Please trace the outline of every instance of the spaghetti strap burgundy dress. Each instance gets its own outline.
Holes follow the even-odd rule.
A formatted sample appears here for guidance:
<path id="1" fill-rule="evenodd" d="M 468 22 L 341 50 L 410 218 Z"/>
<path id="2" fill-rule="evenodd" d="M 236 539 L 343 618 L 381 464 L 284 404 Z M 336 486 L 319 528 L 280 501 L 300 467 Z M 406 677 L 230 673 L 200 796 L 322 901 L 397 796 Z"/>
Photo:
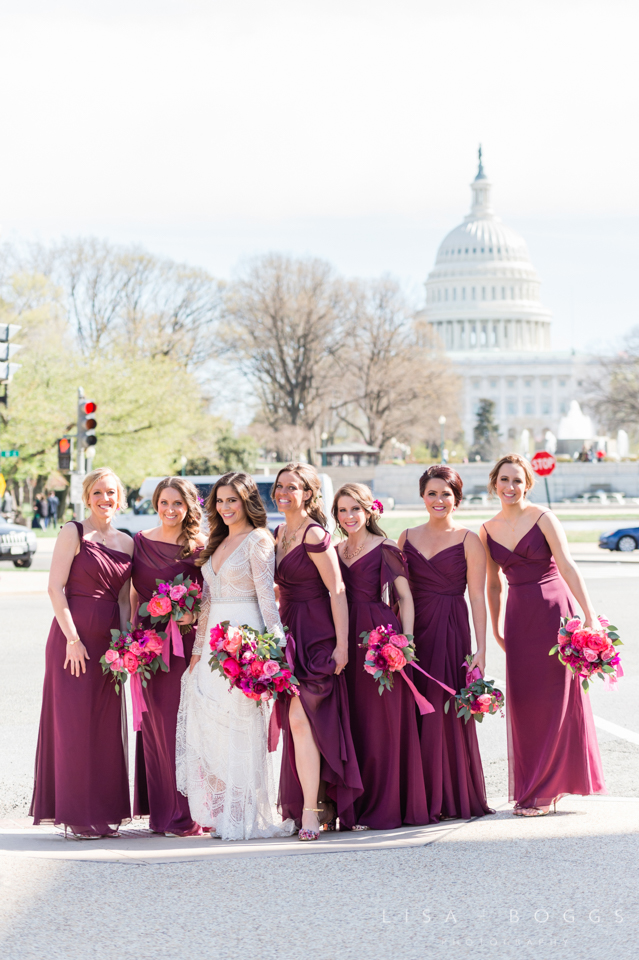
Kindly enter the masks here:
<path id="1" fill-rule="evenodd" d="M 329 592 L 308 553 L 326 551 L 331 544 L 330 535 L 318 524 L 311 524 L 305 530 L 302 543 L 285 555 L 276 567 L 274 580 L 279 585 L 281 621 L 294 637 L 294 671 L 300 685 L 300 697 L 321 756 L 320 777 L 327 785 L 327 795 L 336 803 L 338 817 L 352 808 L 355 798 L 361 794 L 363 789 L 350 728 L 348 697 L 344 672 L 335 676 L 332 655 L 336 642 Z M 283 734 L 283 749 L 280 782 L 280 803 L 283 819 L 302 820 L 303 795 L 296 769 L 293 739 L 288 722 L 289 697 L 276 701 Z M 325 534 L 322 544 L 308 544 L 305 538 L 311 526 L 317 526 Z"/>
<path id="2" fill-rule="evenodd" d="M 504 633 L 506 652 L 506 695 L 510 798 L 522 807 L 546 806 L 565 794 L 584 795 L 606 793 L 602 767 L 589 698 L 577 677 L 554 656 L 549 656 L 549 651 L 556 642 L 562 616 L 571 616 L 575 610 L 574 599 L 560 575 L 548 544 L 537 522 L 522 538 L 512 551 L 495 541 L 486 530 L 491 557 L 501 568 L 509 584 Z"/>
<path id="3" fill-rule="evenodd" d="M 131 574 L 131 559 L 127 554 L 84 539 L 82 524 L 74 520 L 80 540 L 80 551 L 73 559 L 65 589 L 68 605 L 79 635 L 90 657 L 86 662 L 86 672 L 78 677 L 63 669 L 67 639 L 54 617 L 47 642 L 43 697 L 35 765 L 35 780 L 30 812 L 35 824 L 52 823 L 68 827 L 77 834 L 106 835 L 115 833 L 122 822 L 130 820 L 130 807 L 127 765 L 127 730 L 123 691 L 118 696 L 110 676 L 103 674 L 100 659 L 108 648 L 111 640 L 110 629 L 120 629 L 118 595 Z"/>
<path id="4" fill-rule="evenodd" d="M 348 691 L 351 729 L 364 790 L 355 800 L 352 809 L 341 813 L 341 821 L 349 828 L 356 824 L 376 829 L 393 829 L 405 824 L 428 825 L 429 815 L 421 766 L 420 743 L 414 697 L 400 674 L 395 675 L 393 688 L 379 695 L 377 683 L 364 670 L 365 651 L 361 646 L 360 634 L 381 625 L 390 625 L 397 633 L 402 631 L 398 618 L 382 597 L 398 576 L 409 578 L 404 559 L 398 548 L 392 544 L 381 543 L 348 566 L 340 559 L 340 565 L 347 592 L 349 611 L 349 659 L 345 672 Z"/>
<path id="5" fill-rule="evenodd" d="M 410 542 L 408 530 L 404 546 L 409 572 L 409 580 L 415 605 L 415 645 L 418 664 L 430 674 L 458 691 L 465 686 L 466 668 L 465 657 L 471 653 L 471 636 L 467 604 L 464 596 L 467 584 L 467 565 L 463 541 L 446 548 L 428 559 Z M 418 689 L 435 706 L 435 712 L 420 717 L 420 732 L 423 772 L 431 821 L 481 816 L 493 812 L 487 805 L 484 777 L 474 720 L 465 723 L 451 707 L 446 714 L 443 706 L 451 696 L 433 681 L 414 670 L 413 680 Z"/>
<path id="6" fill-rule="evenodd" d="M 144 692 L 147 709 L 142 715 L 142 726 L 136 737 L 134 816 L 150 816 L 150 829 L 156 832 L 164 832 L 185 836 L 201 833 L 201 829 L 192 819 L 186 797 L 176 789 L 176 729 L 178 709 L 180 701 L 182 675 L 189 665 L 195 636 L 195 627 L 183 636 L 184 657 L 169 653 L 169 672 L 158 670 L 148 682 Z M 201 551 L 199 547 L 190 557 L 178 559 L 182 546 L 149 539 L 140 532 L 134 538 L 132 581 L 141 603 L 147 602 L 157 589 L 156 580 L 170 581 L 181 573 L 202 585 L 202 573 L 194 562 Z M 150 618 L 142 618 L 140 622 L 144 628 L 152 626 Z"/>

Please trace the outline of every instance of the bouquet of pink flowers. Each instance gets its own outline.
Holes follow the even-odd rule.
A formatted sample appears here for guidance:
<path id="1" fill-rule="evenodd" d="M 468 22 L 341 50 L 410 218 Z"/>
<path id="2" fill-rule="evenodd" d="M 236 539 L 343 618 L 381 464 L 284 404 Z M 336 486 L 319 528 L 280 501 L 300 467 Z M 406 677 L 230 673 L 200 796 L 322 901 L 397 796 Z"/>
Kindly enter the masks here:
<path id="1" fill-rule="evenodd" d="M 364 670 L 372 676 L 378 683 L 378 691 L 381 696 L 385 689 L 392 689 L 394 679 L 393 674 L 415 660 L 415 648 L 412 635 L 398 634 L 390 624 L 386 626 L 381 625 L 368 632 L 364 631 L 359 635 L 362 642 L 360 646 L 366 650 Z"/>
<path id="2" fill-rule="evenodd" d="M 142 690 L 146 685 L 152 674 L 156 673 L 159 668 L 166 672 L 168 668 L 162 657 L 163 641 L 154 629 L 133 628 L 128 622 L 126 632 L 115 629 L 111 629 L 111 641 L 109 647 L 100 660 L 104 674 L 110 673 L 115 683 L 115 690 L 117 695 L 130 676 L 135 730 L 139 730 L 141 726 L 141 713 L 147 710 Z"/>
<path id="3" fill-rule="evenodd" d="M 150 617 L 152 624 L 167 623 L 172 620 L 185 632 L 190 631 L 200 611 L 202 591 L 199 584 L 180 573 L 170 582 L 165 582 L 160 579 L 156 580 L 157 589 L 150 600 L 140 605 L 139 612 L 140 617 Z M 179 625 L 181 621 L 187 612 L 193 613 L 193 621 L 188 624 Z"/>
<path id="4" fill-rule="evenodd" d="M 266 633 L 262 634 L 248 626 L 231 626 L 228 620 L 211 628 L 209 644 L 212 652 L 209 662 L 211 669 L 216 669 L 229 681 L 231 689 L 235 687 L 249 698 L 258 702 L 278 699 L 279 694 L 299 695 L 299 683 L 293 674 L 292 665 L 287 662 L 285 649 L 274 634 Z M 287 641 L 291 643 L 291 638 L 287 634 Z"/>
<path id="5" fill-rule="evenodd" d="M 504 697 L 503 692 L 494 686 L 494 681 L 484 680 L 478 668 L 470 669 L 473 657 L 469 655 L 464 659 L 467 665 L 466 680 L 466 686 L 453 698 L 458 718 L 464 718 L 465 724 L 473 716 L 477 722 L 482 722 L 485 714 L 495 715 L 499 710 L 503 717 Z M 448 700 L 444 706 L 444 712 L 448 712 L 452 701 Z"/>
<path id="6" fill-rule="evenodd" d="M 598 617 L 601 626 L 600 630 L 587 629 L 578 617 L 563 617 L 561 621 L 557 644 L 550 649 L 549 656 L 558 653 L 560 662 L 569 668 L 576 676 L 581 677 L 584 690 L 588 691 L 590 678 L 594 675 L 614 686 L 623 673 L 619 655 L 615 648 L 622 644 L 616 627 L 612 626 L 606 618 Z"/>

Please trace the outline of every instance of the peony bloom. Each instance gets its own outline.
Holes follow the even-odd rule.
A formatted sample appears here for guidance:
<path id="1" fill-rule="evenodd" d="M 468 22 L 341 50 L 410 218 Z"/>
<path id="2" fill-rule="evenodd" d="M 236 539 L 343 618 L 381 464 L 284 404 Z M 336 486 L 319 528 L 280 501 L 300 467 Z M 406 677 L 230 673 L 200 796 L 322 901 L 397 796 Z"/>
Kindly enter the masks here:
<path id="1" fill-rule="evenodd" d="M 155 656 L 162 653 L 163 648 L 163 644 L 160 638 L 156 636 L 149 639 L 146 645 L 146 651 L 153 656 Z"/>
<path id="2" fill-rule="evenodd" d="M 378 630 L 375 629 L 370 632 L 368 640 L 369 644 L 376 644 L 381 642 L 382 636 Z"/>
<path id="3" fill-rule="evenodd" d="M 172 605 L 170 599 L 166 596 L 153 596 L 147 605 L 147 609 L 150 616 L 156 617 L 163 616 L 170 613 L 172 609 Z"/>
<path id="4" fill-rule="evenodd" d="M 110 669 L 114 672 L 120 671 L 124 669 L 124 663 L 122 657 L 118 657 L 110 663 Z"/>
<path id="5" fill-rule="evenodd" d="M 405 647 L 409 645 L 409 642 L 405 636 L 401 634 L 394 634 L 389 637 L 389 642 L 399 648 Z"/>
<path id="6" fill-rule="evenodd" d="M 492 700 L 491 695 L 487 694 L 483 694 L 476 698 L 475 704 L 479 709 L 483 713 L 489 712 Z"/>
<path id="7" fill-rule="evenodd" d="M 231 657 L 227 657 L 222 663 L 222 667 L 225 674 L 229 679 L 235 679 L 240 675 L 241 669 L 238 663 Z"/>
<path id="8" fill-rule="evenodd" d="M 593 662 L 599 659 L 599 655 L 598 651 L 594 650 L 589 647 L 584 647 L 582 651 L 583 657 L 589 662 Z"/>
<path id="9" fill-rule="evenodd" d="M 282 676 L 273 678 L 273 685 L 276 691 L 281 692 L 285 691 L 289 686 L 289 679 Z"/>
<path id="10" fill-rule="evenodd" d="M 119 656 L 118 652 L 112 649 L 108 649 L 104 655 L 106 662 L 110 664 L 114 662 Z"/>
<path id="11" fill-rule="evenodd" d="M 611 659 L 616 655 L 616 651 L 614 645 L 610 644 L 603 652 L 602 650 L 601 656 L 604 661 L 607 661 Z"/>
<path id="12" fill-rule="evenodd" d="M 288 679 L 292 676 L 292 672 L 291 670 L 287 668 L 283 668 L 281 672 L 282 677 Z"/>
<path id="13" fill-rule="evenodd" d="M 242 643 L 242 634 L 236 627 L 229 627 L 227 631 L 226 636 L 222 644 L 222 648 L 232 656 L 236 655 L 240 648 Z"/>
<path id="14" fill-rule="evenodd" d="M 382 653 L 388 662 L 388 666 L 391 671 L 396 671 L 402 669 L 407 663 L 406 659 L 400 649 L 389 642 L 382 649 Z"/>
<path id="15" fill-rule="evenodd" d="M 139 667 L 139 663 L 138 659 L 134 654 L 129 651 L 124 653 L 122 658 L 125 669 L 131 674 L 135 673 Z"/>
<path id="16" fill-rule="evenodd" d="M 136 639 L 129 646 L 129 651 L 133 654 L 138 657 L 143 653 L 143 649 L 140 645 Z"/>
<path id="17" fill-rule="evenodd" d="M 566 630 L 571 633 L 577 630 L 581 627 L 581 622 L 579 618 L 574 617 L 569 620 L 565 626 Z"/>
<path id="18" fill-rule="evenodd" d="M 280 668 L 278 663 L 274 660 L 268 660 L 263 663 L 262 668 L 262 676 L 266 678 L 270 678 L 275 676 L 275 674 L 279 673 Z"/>
<path id="19" fill-rule="evenodd" d="M 373 664 L 367 663 L 365 663 L 364 668 L 365 671 L 371 675 L 374 675 L 378 668 Z"/>
<path id="20" fill-rule="evenodd" d="M 184 586 L 184 584 L 178 584 L 171 587 L 169 592 L 169 596 L 172 600 L 177 601 L 181 599 L 188 591 L 187 587 Z"/>
<path id="21" fill-rule="evenodd" d="M 255 659 L 250 665 L 250 672 L 253 677 L 257 679 L 261 677 L 263 672 L 263 663 L 259 660 Z"/>

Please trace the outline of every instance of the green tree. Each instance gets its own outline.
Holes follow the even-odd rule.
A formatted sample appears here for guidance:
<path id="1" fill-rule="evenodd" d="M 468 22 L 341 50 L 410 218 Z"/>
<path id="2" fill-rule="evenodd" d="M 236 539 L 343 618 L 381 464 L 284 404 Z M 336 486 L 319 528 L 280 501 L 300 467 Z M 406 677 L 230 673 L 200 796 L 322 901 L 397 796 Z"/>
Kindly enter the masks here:
<path id="1" fill-rule="evenodd" d="M 490 461 L 498 455 L 499 449 L 499 429 L 494 419 L 495 403 L 489 399 L 484 398 L 479 400 L 476 423 L 474 429 L 473 446 L 470 452 L 471 460 L 479 456 L 482 461 Z"/>

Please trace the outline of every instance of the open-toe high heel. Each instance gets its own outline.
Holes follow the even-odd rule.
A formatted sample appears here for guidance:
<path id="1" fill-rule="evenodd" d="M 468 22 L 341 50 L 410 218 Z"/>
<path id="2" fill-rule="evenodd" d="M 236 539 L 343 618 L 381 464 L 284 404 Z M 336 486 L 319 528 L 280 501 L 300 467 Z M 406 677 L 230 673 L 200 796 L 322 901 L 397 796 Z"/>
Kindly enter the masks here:
<path id="1" fill-rule="evenodd" d="M 311 830 L 307 828 L 301 828 L 298 832 L 298 840 L 306 842 L 319 840 L 319 830 Z M 304 806 L 303 811 L 310 811 L 318 813 L 322 813 L 322 808 L 305 808 Z"/>
<path id="2" fill-rule="evenodd" d="M 336 831 L 337 812 L 333 802 L 326 800 L 320 800 L 321 805 L 319 818 L 320 826 L 320 830 L 331 831 Z"/>

